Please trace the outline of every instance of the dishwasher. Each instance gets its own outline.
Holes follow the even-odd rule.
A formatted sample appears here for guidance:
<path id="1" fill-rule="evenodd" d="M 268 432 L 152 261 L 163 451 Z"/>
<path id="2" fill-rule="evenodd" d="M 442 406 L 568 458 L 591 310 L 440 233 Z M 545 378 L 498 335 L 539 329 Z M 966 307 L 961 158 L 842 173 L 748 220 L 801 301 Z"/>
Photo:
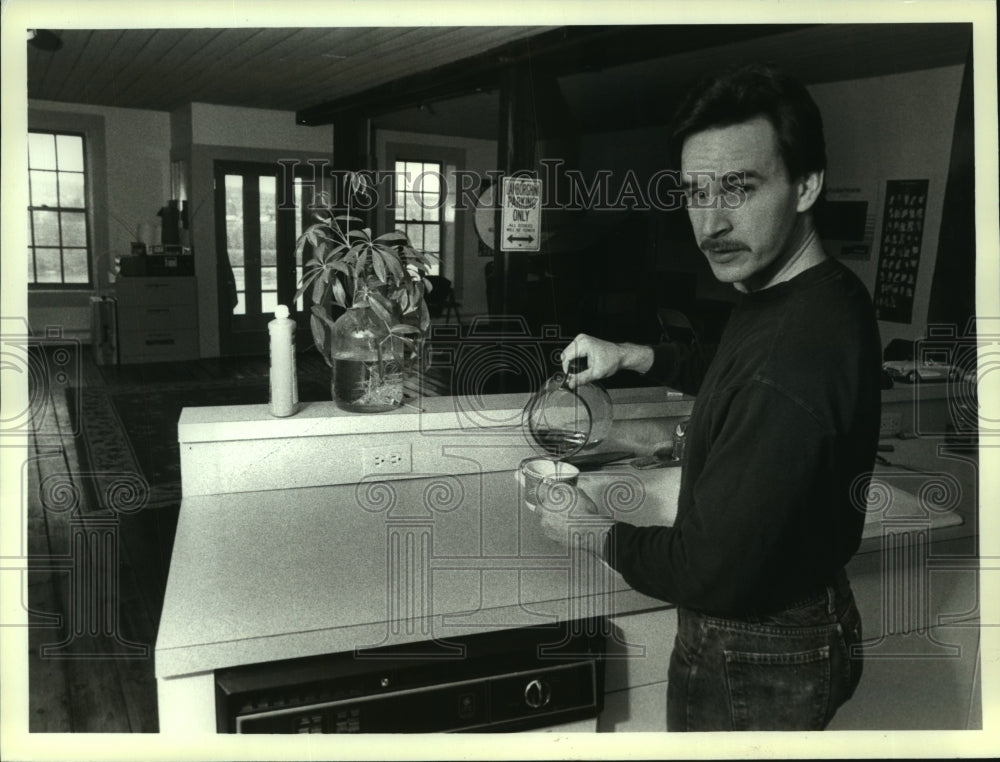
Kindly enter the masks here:
<path id="1" fill-rule="evenodd" d="M 345 733 L 502 732 L 528 730 L 597 717 L 603 707 L 605 646 L 608 623 L 604 617 L 565 621 L 557 624 L 484 632 L 458 637 L 227 668 L 215 671 L 217 731 L 221 733 Z"/>

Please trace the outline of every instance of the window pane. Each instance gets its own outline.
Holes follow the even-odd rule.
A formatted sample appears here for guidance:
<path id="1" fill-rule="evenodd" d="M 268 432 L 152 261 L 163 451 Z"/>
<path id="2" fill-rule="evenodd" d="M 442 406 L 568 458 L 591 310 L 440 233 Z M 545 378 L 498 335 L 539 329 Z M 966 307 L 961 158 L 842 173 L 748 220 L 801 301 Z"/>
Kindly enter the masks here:
<path id="1" fill-rule="evenodd" d="M 57 135 L 56 139 L 57 157 L 59 169 L 80 172 L 84 172 L 83 140 L 81 136 L 75 135 Z"/>
<path id="2" fill-rule="evenodd" d="M 436 254 L 440 252 L 440 228 L 436 225 L 429 225 L 424 228 L 424 249 Z"/>
<path id="3" fill-rule="evenodd" d="M 440 178 L 436 164 L 425 164 L 423 172 L 415 184 L 415 190 L 433 194 L 436 196 L 439 192 L 440 188 Z"/>
<path id="4" fill-rule="evenodd" d="M 421 214 L 421 210 L 414 196 L 409 194 L 407 194 L 405 202 L 404 219 L 409 220 L 418 220 L 422 219 Z"/>
<path id="5" fill-rule="evenodd" d="M 33 169 L 56 169 L 55 136 L 51 134 L 41 133 L 29 133 L 29 167 Z"/>
<path id="6" fill-rule="evenodd" d="M 234 315 L 246 315 L 245 308 L 246 298 L 245 293 L 241 292 L 237 292 L 237 297 L 238 301 L 236 306 L 234 307 L 233 312 Z"/>
<path id="7" fill-rule="evenodd" d="M 30 206 L 50 206 L 54 207 L 58 205 L 58 196 L 55 172 L 32 170 L 30 174 Z"/>
<path id="8" fill-rule="evenodd" d="M 44 248 L 42 249 L 35 249 L 36 265 L 36 282 L 41 283 L 60 283 L 62 280 L 60 249 Z"/>
<path id="9" fill-rule="evenodd" d="M 85 213 L 81 212 L 61 212 L 63 246 L 86 247 L 87 243 L 86 236 L 86 224 Z"/>
<path id="10" fill-rule="evenodd" d="M 238 292 L 242 292 L 245 291 L 245 271 L 243 267 L 234 267 L 233 268 L 234 281 Z"/>
<path id="11" fill-rule="evenodd" d="M 258 177 L 260 217 L 259 215 L 261 246 L 261 263 L 267 265 L 273 265 L 277 263 L 276 240 L 276 177 Z"/>
<path id="12" fill-rule="evenodd" d="M 33 220 L 34 244 L 37 246 L 58 246 L 60 242 L 58 223 L 58 212 L 52 211 L 32 211 Z"/>
<path id="13" fill-rule="evenodd" d="M 295 179 L 293 188 L 294 196 L 294 203 L 296 211 L 295 216 L 295 235 L 297 239 L 302 234 L 303 226 L 303 218 L 302 214 L 303 206 L 303 196 L 302 181 L 299 179 Z M 299 253 L 296 258 L 297 264 L 301 259 L 301 253 Z"/>
<path id="14" fill-rule="evenodd" d="M 439 219 L 439 214 L 440 210 L 437 206 L 437 198 L 425 196 L 420 200 L 423 206 L 423 220 L 437 222 Z"/>
<path id="15" fill-rule="evenodd" d="M 412 246 L 417 249 L 420 250 L 424 248 L 423 234 L 423 226 L 416 224 L 410 224 L 406 226 L 406 232 Z"/>
<path id="16" fill-rule="evenodd" d="M 405 171 L 407 174 L 407 179 L 406 186 L 407 190 L 410 190 L 415 179 L 422 171 L 423 165 L 419 162 L 405 162 Z"/>
<path id="17" fill-rule="evenodd" d="M 59 172 L 59 186 L 60 206 L 67 207 L 83 208 L 85 204 L 84 181 L 84 175 L 80 173 L 75 173 Z"/>
<path id="18" fill-rule="evenodd" d="M 277 292 L 262 292 L 261 297 L 261 310 L 264 315 L 269 315 L 273 313 L 278 303 L 277 300 Z"/>
<path id="19" fill-rule="evenodd" d="M 77 249 L 63 249 L 64 282 L 69 283 L 87 283 L 89 279 L 87 260 L 87 251 L 84 247 Z"/>
<path id="20" fill-rule="evenodd" d="M 277 267 L 261 267 L 261 286 L 263 290 L 277 290 Z"/>
<path id="21" fill-rule="evenodd" d="M 226 243 L 230 262 L 235 266 L 244 264 L 243 219 L 243 200 L 242 196 L 243 182 L 242 176 L 234 175 L 227 175 L 225 179 L 226 223 Z"/>

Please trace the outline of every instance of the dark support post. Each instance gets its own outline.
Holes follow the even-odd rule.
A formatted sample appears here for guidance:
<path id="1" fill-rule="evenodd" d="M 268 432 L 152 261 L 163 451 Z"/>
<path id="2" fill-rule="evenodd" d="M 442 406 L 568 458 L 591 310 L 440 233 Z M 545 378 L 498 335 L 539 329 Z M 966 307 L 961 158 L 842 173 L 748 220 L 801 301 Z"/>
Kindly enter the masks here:
<path id="1" fill-rule="evenodd" d="M 369 116 L 359 111 L 350 111 L 338 116 L 333 125 L 333 166 L 335 174 L 334 183 L 343 182 L 343 172 L 374 169 L 375 163 L 371 121 Z M 355 209 L 354 214 L 365 219 L 368 225 L 372 224 L 371 211 L 358 213 Z M 344 191 L 343 186 L 337 191 Z M 341 195 L 336 198 L 345 198 Z"/>
<path id="2" fill-rule="evenodd" d="M 498 130 L 498 167 L 508 176 L 519 170 L 534 170 L 536 160 L 537 126 L 534 104 L 531 62 L 529 58 L 510 65 L 502 74 L 500 92 L 500 114 Z M 496 277 L 495 282 L 496 292 L 494 302 L 497 306 L 499 314 L 521 315 L 525 313 L 522 296 L 525 277 L 526 270 L 524 257 L 511 257 L 508 253 L 501 251 L 501 235 L 500 214 L 498 210 L 495 224 L 494 257 Z M 502 199 L 502 186 L 495 189 L 495 197 L 498 209 Z"/>

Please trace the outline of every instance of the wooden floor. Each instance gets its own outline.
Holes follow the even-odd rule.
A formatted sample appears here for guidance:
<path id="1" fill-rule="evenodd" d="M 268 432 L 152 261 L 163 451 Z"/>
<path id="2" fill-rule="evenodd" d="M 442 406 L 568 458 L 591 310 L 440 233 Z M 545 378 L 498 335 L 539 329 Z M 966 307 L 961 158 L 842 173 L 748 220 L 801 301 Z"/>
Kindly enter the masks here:
<path id="1" fill-rule="evenodd" d="M 113 513 L 98 506 L 78 457 L 78 438 L 63 390 L 64 386 L 148 387 L 210 381 L 264 379 L 267 375 L 267 358 L 226 358 L 150 365 L 96 366 L 88 347 L 81 348 L 79 372 L 62 384 L 37 382 L 38 374 L 32 374 L 29 392 L 33 410 L 27 468 L 29 667 L 29 731 L 41 733 L 146 733 L 158 731 L 154 649 L 179 507 L 141 509 L 130 515 Z M 300 358 L 300 372 L 329 373 L 319 356 Z M 447 393 L 448 380 L 427 378 L 424 393 Z M 50 356 L 58 347 L 45 350 Z"/>
<path id="2" fill-rule="evenodd" d="M 34 402 L 27 468 L 28 509 L 29 725 L 30 732 L 156 732 L 158 727 L 153 655 L 178 508 L 143 508 L 129 516 L 100 509 L 82 474 L 74 427 L 61 386 L 40 384 L 30 390 Z M 84 346 L 78 378 L 70 386 L 146 386 L 212 380 L 266 377 L 266 359 L 215 360 L 99 368 Z"/>
<path id="3" fill-rule="evenodd" d="M 28 487 L 29 725 L 30 732 L 154 732 L 158 730 L 153 650 L 165 582 L 157 540 L 148 530 L 165 519 L 170 527 L 177 519 L 141 511 L 127 519 L 99 509 L 82 480 L 73 428 L 62 390 L 42 384 L 31 393 L 42 395 L 33 422 L 29 448 Z M 90 386 L 108 383 L 85 350 L 81 355 L 81 385 Z M 85 537 L 105 539 L 89 549 Z M 94 597 L 88 594 L 99 585 L 104 589 Z"/>

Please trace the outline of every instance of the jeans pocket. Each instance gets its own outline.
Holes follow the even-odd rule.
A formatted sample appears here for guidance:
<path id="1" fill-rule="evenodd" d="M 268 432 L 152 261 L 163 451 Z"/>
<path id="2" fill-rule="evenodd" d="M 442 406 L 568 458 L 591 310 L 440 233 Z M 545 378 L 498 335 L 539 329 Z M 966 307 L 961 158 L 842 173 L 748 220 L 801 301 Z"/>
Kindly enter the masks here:
<path id="1" fill-rule="evenodd" d="M 796 652 L 770 653 L 725 650 L 725 667 L 731 714 L 734 730 L 819 730 L 826 726 L 831 684 L 831 654 L 829 645 Z"/>

